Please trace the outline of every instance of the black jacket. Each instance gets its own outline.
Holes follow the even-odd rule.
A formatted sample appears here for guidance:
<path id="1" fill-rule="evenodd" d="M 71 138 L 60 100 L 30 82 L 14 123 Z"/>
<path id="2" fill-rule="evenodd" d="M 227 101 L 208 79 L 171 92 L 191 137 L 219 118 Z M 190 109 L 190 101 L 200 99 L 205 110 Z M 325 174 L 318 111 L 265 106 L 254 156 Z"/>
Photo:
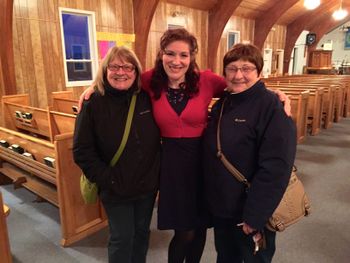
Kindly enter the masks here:
<path id="1" fill-rule="evenodd" d="M 220 108 L 222 104 L 222 99 L 213 107 L 210 120 L 204 136 L 204 155 L 203 160 L 205 180 L 205 192 L 212 212 L 215 217 L 231 219 L 236 223 L 245 222 L 256 229 L 262 229 L 280 201 L 288 183 L 296 151 L 296 135 L 295 126 L 291 118 L 287 117 L 280 102 L 275 94 L 267 90 L 262 82 L 259 81 L 249 89 L 241 93 L 235 94 L 226 94 L 227 98 L 221 126 L 221 143 L 223 152 L 229 161 L 252 183 L 247 193 L 244 185 L 231 175 L 216 156 L 217 149 L 216 136 L 217 124 Z"/>
<path id="2" fill-rule="evenodd" d="M 120 158 L 114 167 L 110 167 L 109 164 L 120 144 L 124 131 L 130 102 L 132 95 L 132 90 L 124 91 L 119 91 L 107 86 L 104 97 L 96 92 L 91 96 L 90 100 L 84 102 L 81 113 L 77 117 L 75 128 L 73 148 L 74 160 L 82 170 L 90 181 L 97 183 L 99 190 L 101 199 L 106 202 L 119 202 L 125 200 L 135 199 L 144 195 L 154 193 L 158 190 L 160 156 L 160 139 L 159 130 L 153 118 L 151 103 L 148 95 L 142 90 L 138 95 L 130 132 L 126 146 Z"/>

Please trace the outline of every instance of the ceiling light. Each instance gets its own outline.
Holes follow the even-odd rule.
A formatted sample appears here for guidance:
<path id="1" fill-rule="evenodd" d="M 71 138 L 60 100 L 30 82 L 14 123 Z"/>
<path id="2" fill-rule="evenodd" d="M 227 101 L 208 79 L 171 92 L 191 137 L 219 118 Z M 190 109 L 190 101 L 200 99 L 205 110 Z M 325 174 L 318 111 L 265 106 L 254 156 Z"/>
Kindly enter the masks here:
<path id="1" fill-rule="evenodd" d="M 320 0 L 304 0 L 304 7 L 310 10 L 317 8 L 320 4 Z"/>
<path id="2" fill-rule="evenodd" d="M 335 11 L 332 15 L 335 20 L 341 20 L 345 18 L 347 16 L 348 12 L 344 9 L 339 9 Z"/>
<path id="3" fill-rule="evenodd" d="M 333 14 L 332 13 L 332 17 L 336 20 L 341 20 L 345 18 L 348 14 L 347 10 L 343 9 L 342 6 L 342 0 L 340 1 L 340 5 L 339 9 L 335 10 Z"/>

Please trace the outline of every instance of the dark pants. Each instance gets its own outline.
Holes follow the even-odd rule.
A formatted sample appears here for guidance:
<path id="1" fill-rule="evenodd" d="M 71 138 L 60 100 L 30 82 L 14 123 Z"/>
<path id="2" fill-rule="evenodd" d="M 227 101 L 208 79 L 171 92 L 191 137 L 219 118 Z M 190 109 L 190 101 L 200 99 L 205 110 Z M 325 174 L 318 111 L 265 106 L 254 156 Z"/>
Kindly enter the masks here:
<path id="1" fill-rule="evenodd" d="M 146 261 L 146 256 L 148 248 L 150 231 L 149 229 L 152 215 L 155 198 L 153 194 L 140 199 L 117 204 L 105 203 L 103 204 L 108 218 L 110 235 L 108 247 L 108 253 L 109 263 L 141 263 Z"/>
<path id="2" fill-rule="evenodd" d="M 266 229 L 264 230 L 266 242 L 266 249 L 260 249 L 256 255 L 253 254 L 255 246 L 252 236 L 248 236 L 243 232 L 242 227 L 230 226 L 223 226 L 221 227 L 214 227 L 215 246 L 217 253 L 217 263 L 243 263 L 241 262 L 250 263 L 267 263 L 272 261 L 272 258 L 275 252 L 275 241 L 276 233 L 270 231 Z"/>

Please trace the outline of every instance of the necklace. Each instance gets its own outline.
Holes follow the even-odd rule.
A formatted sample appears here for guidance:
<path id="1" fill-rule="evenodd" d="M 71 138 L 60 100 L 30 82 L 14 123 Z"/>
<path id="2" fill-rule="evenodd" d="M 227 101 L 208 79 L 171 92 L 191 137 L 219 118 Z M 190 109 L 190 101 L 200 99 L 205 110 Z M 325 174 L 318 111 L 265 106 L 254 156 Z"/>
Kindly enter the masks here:
<path id="1" fill-rule="evenodd" d="M 183 89 L 175 89 L 168 87 L 167 94 L 167 98 L 170 103 L 175 105 L 180 103 L 184 100 L 185 96 Z"/>

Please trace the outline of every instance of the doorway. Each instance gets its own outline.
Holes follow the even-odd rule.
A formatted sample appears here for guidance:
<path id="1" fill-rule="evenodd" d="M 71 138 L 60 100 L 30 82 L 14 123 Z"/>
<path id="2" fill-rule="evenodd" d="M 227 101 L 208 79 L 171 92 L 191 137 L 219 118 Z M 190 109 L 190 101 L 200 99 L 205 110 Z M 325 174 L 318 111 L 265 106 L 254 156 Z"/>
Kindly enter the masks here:
<path id="1" fill-rule="evenodd" d="M 264 60 L 264 64 L 263 71 L 262 70 L 263 77 L 267 77 L 266 78 L 271 74 L 272 56 L 272 49 L 268 48 L 267 48 L 265 49 L 264 50 L 264 57 L 263 55 Z"/>
<path id="2" fill-rule="evenodd" d="M 284 54 L 284 50 L 282 49 L 277 49 L 275 55 L 276 53 L 276 74 L 279 75 L 283 75 L 283 64 Z"/>

